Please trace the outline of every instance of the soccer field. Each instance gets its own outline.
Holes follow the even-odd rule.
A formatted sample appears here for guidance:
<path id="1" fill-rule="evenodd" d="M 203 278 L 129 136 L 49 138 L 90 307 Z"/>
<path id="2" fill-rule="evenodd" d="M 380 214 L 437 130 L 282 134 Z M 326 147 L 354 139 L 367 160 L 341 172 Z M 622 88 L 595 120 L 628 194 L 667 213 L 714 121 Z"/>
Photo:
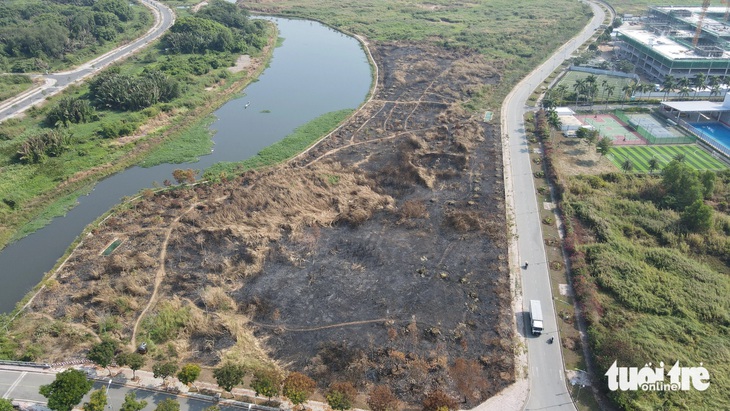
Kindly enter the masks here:
<path id="1" fill-rule="evenodd" d="M 723 170 L 729 168 L 723 163 L 695 144 L 687 144 L 685 145 L 664 145 L 642 146 L 627 146 L 613 147 L 608 155 L 609 159 L 620 169 L 623 163 L 628 159 L 633 165 L 633 171 L 638 172 L 649 172 L 648 162 L 652 157 L 657 159 L 660 167 L 654 171 L 658 172 L 678 154 L 684 154 L 685 158 L 684 162 L 691 167 L 698 170 Z"/>

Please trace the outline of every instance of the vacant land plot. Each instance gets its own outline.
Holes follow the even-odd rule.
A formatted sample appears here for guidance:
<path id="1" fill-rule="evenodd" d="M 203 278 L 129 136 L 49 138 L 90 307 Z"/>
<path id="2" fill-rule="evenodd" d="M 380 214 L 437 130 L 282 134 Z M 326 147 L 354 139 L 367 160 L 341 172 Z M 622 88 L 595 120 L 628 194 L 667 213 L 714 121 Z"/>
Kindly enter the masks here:
<path id="1" fill-rule="evenodd" d="M 248 172 L 241 178 L 223 184 L 145 194 L 146 199 L 111 217 L 74 253 L 50 289 L 38 295 L 26 320 L 16 328 L 17 341 L 57 349 L 43 358 L 83 352 L 102 329 L 120 341 L 150 342 L 152 356 L 198 362 L 211 367 L 228 360 L 258 368 L 281 366 L 310 375 L 324 388 L 334 381 L 349 380 L 365 391 L 372 384 L 388 384 L 401 399 L 417 404 L 436 386 L 454 393 L 471 407 L 514 381 L 514 348 L 499 130 L 461 108 L 461 94 L 497 80 L 497 72 L 476 54 L 408 44 L 380 44 L 373 51 L 380 68 L 379 89 L 373 100 L 336 133 L 286 167 L 266 172 Z M 33 331 L 63 321 L 70 325 L 48 334 Z M 115 239 L 122 241 L 110 256 L 100 255 Z"/>
<path id="2" fill-rule="evenodd" d="M 641 172 L 650 172 L 649 160 L 653 158 L 658 159 L 659 166 L 658 171 L 678 155 L 683 155 L 685 163 L 697 170 L 723 170 L 727 168 L 725 164 L 695 144 L 688 144 L 684 145 L 660 145 L 633 147 L 614 147 L 608 156 L 615 165 L 620 168 L 627 159 L 633 164 L 633 170 Z"/>

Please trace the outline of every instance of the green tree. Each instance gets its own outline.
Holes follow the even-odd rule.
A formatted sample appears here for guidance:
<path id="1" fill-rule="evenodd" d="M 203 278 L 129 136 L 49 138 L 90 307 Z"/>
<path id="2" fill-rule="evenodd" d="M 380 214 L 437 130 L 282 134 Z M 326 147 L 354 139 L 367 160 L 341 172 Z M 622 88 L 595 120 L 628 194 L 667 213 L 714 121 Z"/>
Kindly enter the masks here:
<path id="1" fill-rule="evenodd" d="M 251 388 L 255 390 L 257 396 L 262 395 L 270 399 L 274 396 L 278 395 L 281 384 L 281 377 L 276 371 L 270 370 L 258 370 L 254 372 L 253 378 L 250 384 Z"/>
<path id="2" fill-rule="evenodd" d="M 613 143 L 611 139 L 607 137 L 603 137 L 602 139 L 598 141 L 596 148 L 598 153 L 603 156 L 605 156 L 609 154 L 613 145 Z"/>
<path id="3" fill-rule="evenodd" d="M 651 174 L 653 174 L 655 170 L 657 170 L 659 167 L 659 163 L 657 159 L 653 157 L 648 161 L 648 167 Z"/>
<path id="4" fill-rule="evenodd" d="M 15 408 L 14 408 L 12 403 L 12 399 L 10 399 L 0 398 L 0 411 L 15 411 Z"/>
<path id="5" fill-rule="evenodd" d="M 664 204 L 681 211 L 698 200 L 703 199 L 703 186 L 698 177 L 698 172 L 681 161 L 673 160 L 666 165 L 662 171 L 662 186 L 666 191 L 667 194 L 664 199 Z"/>
<path id="6" fill-rule="evenodd" d="M 39 393 L 48 399 L 47 404 L 48 408 L 55 411 L 70 411 L 74 406 L 78 405 L 83 398 L 85 394 L 91 390 L 93 383 L 87 378 L 85 373 L 74 369 L 70 369 L 57 374 L 55 380 L 51 383 L 47 385 L 42 385 L 39 390 Z"/>
<path id="7" fill-rule="evenodd" d="M 143 355 L 136 352 L 131 353 L 121 353 L 116 357 L 116 361 L 118 365 L 123 366 L 128 366 L 133 372 L 133 379 L 136 379 L 136 371 L 142 368 L 146 364 L 146 359 Z"/>
<path id="8" fill-rule="evenodd" d="M 335 382 L 330 387 L 329 391 L 326 396 L 327 402 L 332 409 L 343 411 L 351 408 L 354 400 L 357 394 L 355 387 L 350 382 Z"/>
<path id="9" fill-rule="evenodd" d="M 90 396 L 90 401 L 83 404 L 83 411 L 104 411 L 108 401 L 107 394 L 104 387 L 100 389 L 93 391 Z"/>
<path id="10" fill-rule="evenodd" d="M 157 404 L 155 411 L 180 411 L 180 403 L 175 400 L 171 398 L 166 398 Z"/>
<path id="11" fill-rule="evenodd" d="M 229 392 L 237 385 L 241 384 L 245 375 L 245 371 L 242 366 L 231 363 L 227 363 L 222 366 L 214 370 L 213 375 L 217 382 L 217 384 L 225 390 Z"/>
<path id="12" fill-rule="evenodd" d="M 129 391 L 126 395 L 120 411 L 140 411 L 147 406 L 147 400 L 136 401 L 136 395 L 134 391 Z"/>
<path id="13" fill-rule="evenodd" d="M 199 377 L 201 370 L 200 366 L 196 364 L 185 364 L 177 375 L 178 380 L 180 380 L 184 385 L 192 384 Z"/>
<path id="14" fill-rule="evenodd" d="M 117 346 L 116 342 L 106 338 L 99 343 L 93 346 L 92 347 L 86 357 L 91 361 L 104 368 L 108 369 L 110 376 L 112 371 L 108 367 L 114 359 Z"/>
<path id="15" fill-rule="evenodd" d="M 632 162 L 630 160 L 626 159 L 622 164 L 622 166 L 621 167 L 624 172 L 627 173 L 633 170 L 634 166 Z"/>
<path id="16" fill-rule="evenodd" d="M 306 402 L 308 398 L 313 392 L 316 387 L 315 381 L 303 374 L 296 372 L 291 372 L 286 378 L 283 383 L 283 395 L 291 401 L 296 406 Z"/>
<path id="17" fill-rule="evenodd" d="M 157 363 L 152 367 L 153 373 L 154 378 L 162 378 L 164 382 L 168 377 L 173 375 L 177 372 L 178 368 L 177 364 L 173 362 L 167 362 L 163 363 Z"/>
<path id="18" fill-rule="evenodd" d="M 703 201 L 699 199 L 687 207 L 685 209 L 681 214 L 680 223 L 684 228 L 690 231 L 700 232 L 704 232 L 710 229 L 712 225 L 713 210 L 710 206 L 706 205 Z"/>
<path id="19" fill-rule="evenodd" d="M 711 198 L 714 193 L 715 187 L 716 177 L 716 173 L 708 170 L 703 173 L 701 173 L 700 178 L 701 182 L 703 186 L 703 196 L 707 199 Z"/>

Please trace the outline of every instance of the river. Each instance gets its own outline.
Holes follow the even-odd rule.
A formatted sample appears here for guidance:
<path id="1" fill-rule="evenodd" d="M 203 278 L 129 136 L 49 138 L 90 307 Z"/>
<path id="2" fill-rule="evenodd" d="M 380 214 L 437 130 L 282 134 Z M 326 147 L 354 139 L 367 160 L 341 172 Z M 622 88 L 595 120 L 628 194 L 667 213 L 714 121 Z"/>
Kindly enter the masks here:
<path id="1" fill-rule="evenodd" d="M 364 101 L 371 84 L 371 71 L 365 53 L 357 40 L 313 21 L 272 18 L 278 25 L 280 37 L 284 38 L 283 44 L 275 50 L 269 66 L 258 79 L 246 88 L 243 95 L 228 102 L 213 114 L 218 118 L 211 126 L 215 131 L 213 152 L 196 162 L 184 165 L 164 164 L 149 168 L 133 167 L 104 179 L 96 185 L 91 193 L 78 199 L 78 204 L 64 216 L 53 219 L 50 224 L 30 235 L 4 248 L 0 253 L 0 277 L 4 285 L 0 289 L 0 312 L 11 312 L 18 301 L 40 281 L 87 225 L 118 203 L 123 196 L 129 196 L 172 177 L 172 171 L 177 168 L 194 168 L 202 170 L 219 161 L 241 161 L 254 155 L 263 148 L 282 139 L 298 127 L 328 112 L 357 107 Z"/>

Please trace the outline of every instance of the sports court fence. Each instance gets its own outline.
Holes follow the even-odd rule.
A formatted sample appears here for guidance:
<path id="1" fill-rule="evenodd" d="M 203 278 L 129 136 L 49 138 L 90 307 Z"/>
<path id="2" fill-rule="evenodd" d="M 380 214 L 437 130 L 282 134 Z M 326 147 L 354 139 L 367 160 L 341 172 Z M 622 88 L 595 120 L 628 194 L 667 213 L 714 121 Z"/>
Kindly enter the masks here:
<path id="1" fill-rule="evenodd" d="M 623 111 L 616 109 L 613 114 L 619 119 L 630 126 L 651 144 L 681 144 L 694 143 L 696 139 L 694 136 L 677 137 L 657 137 L 644 127 L 631 120 Z"/>
<path id="2" fill-rule="evenodd" d="M 709 137 L 703 132 L 685 121 L 681 119 L 677 119 L 678 124 L 686 129 L 695 136 L 702 142 L 730 159 L 730 151 L 728 148 L 721 145 L 716 142 L 713 138 Z"/>

